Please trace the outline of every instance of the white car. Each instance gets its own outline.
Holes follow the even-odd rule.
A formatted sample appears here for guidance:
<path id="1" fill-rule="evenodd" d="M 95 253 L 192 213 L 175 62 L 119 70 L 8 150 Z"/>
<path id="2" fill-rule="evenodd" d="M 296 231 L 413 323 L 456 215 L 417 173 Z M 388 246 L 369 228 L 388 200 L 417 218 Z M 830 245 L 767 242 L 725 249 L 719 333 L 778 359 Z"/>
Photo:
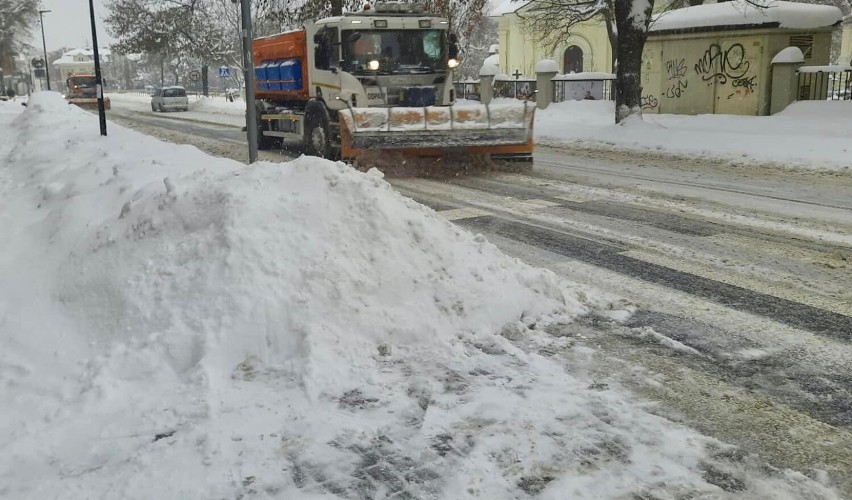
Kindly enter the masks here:
<path id="1" fill-rule="evenodd" d="M 169 110 L 177 110 L 188 111 L 188 98 L 185 89 L 179 86 L 171 86 L 158 89 L 152 94 L 151 103 L 152 111 L 158 111 L 163 112 Z"/>

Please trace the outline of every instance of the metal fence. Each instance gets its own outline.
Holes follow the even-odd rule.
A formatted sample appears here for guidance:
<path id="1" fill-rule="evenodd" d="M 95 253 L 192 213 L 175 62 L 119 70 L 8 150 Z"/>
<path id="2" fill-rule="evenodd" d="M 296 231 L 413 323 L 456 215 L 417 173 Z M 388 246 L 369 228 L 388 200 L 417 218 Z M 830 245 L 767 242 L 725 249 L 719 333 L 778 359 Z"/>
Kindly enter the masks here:
<path id="1" fill-rule="evenodd" d="M 847 69 L 842 67 L 824 67 L 819 69 L 811 67 L 801 67 L 798 73 L 798 100 L 852 100 L 852 68 Z"/>
<path id="2" fill-rule="evenodd" d="M 454 85 L 456 97 L 460 99 L 480 100 L 480 84 L 479 80 L 464 80 L 466 81 L 455 82 Z"/>
<path id="3" fill-rule="evenodd" d="M 494 97 L 500 97 L 522 99 L 526 100 L 534 98 L 537 86 L 537 81 L 533 79 L 524 79 L 518 78 L 509 80 L 501 79 L 495 79 L 494 84 Z"/>
<path id="4" fill-rule="evenodd" d="M 615 95 L 614 91 L 615 81 L 608 79 L 583 80 L 577 79 L 558 79 L 558 77 L 552 80 L 554 93 L 554 102 L 560 102 L 568 100 L 582 100 L 586 99 L 605 100 L 614 100 Z"/>

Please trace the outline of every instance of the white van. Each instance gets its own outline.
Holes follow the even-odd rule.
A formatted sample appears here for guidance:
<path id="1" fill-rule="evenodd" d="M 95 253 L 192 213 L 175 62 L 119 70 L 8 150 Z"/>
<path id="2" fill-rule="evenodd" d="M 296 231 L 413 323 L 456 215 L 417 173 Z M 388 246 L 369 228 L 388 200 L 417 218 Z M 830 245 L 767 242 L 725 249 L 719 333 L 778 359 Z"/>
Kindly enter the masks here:
<path id="1" fill-rule="evenodd" d="M 171 86 L 158 89 L 152 94 L 151 105 L 153 111 L 179 110 L 188 111 L 188 98 L 185 89 L 179 86 Z"/>

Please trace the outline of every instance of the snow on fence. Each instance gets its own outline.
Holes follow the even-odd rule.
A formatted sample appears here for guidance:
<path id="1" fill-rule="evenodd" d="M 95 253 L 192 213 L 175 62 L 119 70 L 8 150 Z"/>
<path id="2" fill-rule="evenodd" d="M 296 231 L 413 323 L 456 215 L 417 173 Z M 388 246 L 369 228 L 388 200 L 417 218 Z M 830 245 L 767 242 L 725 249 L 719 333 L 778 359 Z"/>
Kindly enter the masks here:
<path id="1" fill-rule="evenodd" d="M 839 66 L 802 66 L 798 68 L 798 100 L 852 100 L 852 66 L 843 65 Z"/>

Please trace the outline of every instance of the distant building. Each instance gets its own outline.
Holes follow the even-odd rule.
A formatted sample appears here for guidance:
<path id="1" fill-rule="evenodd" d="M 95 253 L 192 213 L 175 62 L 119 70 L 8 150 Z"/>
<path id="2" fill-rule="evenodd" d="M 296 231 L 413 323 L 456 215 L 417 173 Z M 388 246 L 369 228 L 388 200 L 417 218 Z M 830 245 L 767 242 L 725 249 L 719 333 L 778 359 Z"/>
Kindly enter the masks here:
<path id="1" fill-rule="evenodd" d="M 842 15 L 838 7 L 780 1 L 774 1 L 769 8 L 757 8 L 743 0 L 708 4 L 669 11 L 658 18 L 651 28 L 642 56 L 642 104 L 645 112 L 684 114 L 714 114 L 769 115 L 772 74 L 771 60 L 786 47 L 799 47 L 804 57 L 804 64 L 811 66 L 829 65 L 833 31 L 838 29 Z"/>
<path id="2" fill-rule="evenodd" d="M 101 66 L 101 70 L 106 89 L 122 88 L 128 85 L 127 81 L 135 76 L 135 67 L 139 59 L 139 56 L 126 56 L 112 53 L 107 47 L 98 49 Z M 51 64 L 58 70 L 60 75 L 59 90 L 64 90 L 65 81 L 71 74 L 94 74 L 94 52 L 90 47 L 80 49 L 74 49 L 64 53 L 61 58 Z"/>
<path id="3" fill-rule="evenodd" d="M 498 19 L 499 45 L 500 49 L 498 57 L 500 72 L 508 74 L 518 70 L 526 76 L 534 77 L 534 69 L 537 62 L 543 59 L 556 60 L 560 73 L 601 72 L 610 72 L 612 68 L 612 52 L 605 24 L 601 19 L 578 23 L 572 27 L 570 35 L 552 48 L 543 47 L 524 26 L 521 18 L 532 6 L 535 0 L 498 0 L 494 9 L 490 15 Z"/>

